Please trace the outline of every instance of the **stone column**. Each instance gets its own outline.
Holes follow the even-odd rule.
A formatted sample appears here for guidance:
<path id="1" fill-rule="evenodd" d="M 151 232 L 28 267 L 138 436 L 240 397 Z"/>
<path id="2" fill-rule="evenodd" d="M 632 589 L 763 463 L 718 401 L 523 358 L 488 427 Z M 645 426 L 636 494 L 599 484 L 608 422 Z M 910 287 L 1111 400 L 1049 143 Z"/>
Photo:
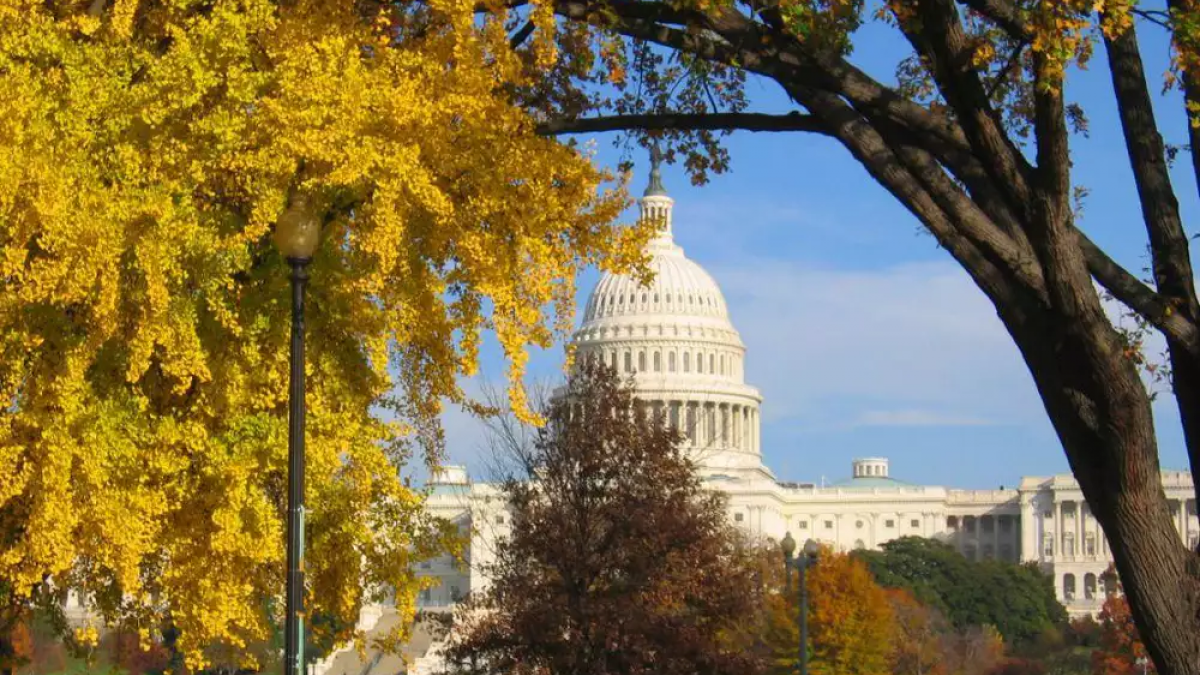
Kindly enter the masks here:
<path id="1" fill-rule="evenodd" d="M 1182 497 L 1179 501 L 1179 529 L 1182 540 L 1185 546 L 1187 546 L 1188 540 L 1188 528 L 1187 505 L 1187 499 Z"/>
<path id="2" fill-rule="evenodd" d="M 730 447 L 736 449 L 738 446 L 738 406 L 730 404 Z"/>
<path id="3" fill-rule="evenodd" d="M 706 445 L 709 447 L 715 447 L 719 446 L 719 438 L 717 434 L 715 419 L 716 419 L 715 409 L 717 404 L 711 403 L 703 403 L 705 421 L 704 422 L 704 431 L 706 438 Z"/>
<path id="4" fill-rule="evenodd" d="M 1038 540 L 1040 528 L 1036 527 L 1041 514 L 1035 507 L 1032 500 L 1021 505 L 1022 510 L 1021 517 L 1020 539 L 1017 546 L 1019 559 L 1023 562 L 1038 560 L 1040 556 L 1040 544 Z"/>
<path id="5" fill-rule="evenodd" d="M 748 420 L 748 407 L 744 405 L 739 407 L 739 448 L 743 450 L 749 449 L 747 441 L 749 425 Z"/>
<path id="6" fill-rule="evenodd" d="M 745 441 L 746 431 L 748 427 L 746 420 L 746 413 L 747 409 L 745 405 L 737 407 L 736 417 L 737 421 L 737 447 L 742 450 L 746 450 L 747 446 Z"/>
<path id="7" fill-rule="evenodd" d="M 1000 559 L 1000 518 L 1003 516 L 993 515 L 993 534 L 992 539 L 993 553 L 993 557 L 998 560 Z"/>
<path id="8" fill-rule="evenodd" d="M 1056 494 L 1054 497 L 1055 515 L 1055 527 L 1054 534 L 1055 546 L 1054 555 L 1056 560 L 1061 560 L 1063 553 L 1063 544 L 1064 540 L 1063 535 L 1065 531 L 1063 520 L 1063 502 L 1058 499 Z"/>
<path id="9" fill-rule="evenodd" d="M 1075 504 L 1075 560 L 1081 560 L 1084 549 L 1084 502 L 1078 500 Z"/>
<path id="10" fill-rule="evenodd" d="M 719 403 L 712 403 L 710 410 L 712 418 L 710 429 L 712 436 L 712 444 L 716 447 L 723 447 L 722 426 L 722 415 L 723 405 Z"/>
<path id="11" fill-rule="evenodd" d="M 719 416 L 719 440 L 721 447 L 729 447 L 731 444 L 731 408 L 729 404 L 718 404 Z"/>

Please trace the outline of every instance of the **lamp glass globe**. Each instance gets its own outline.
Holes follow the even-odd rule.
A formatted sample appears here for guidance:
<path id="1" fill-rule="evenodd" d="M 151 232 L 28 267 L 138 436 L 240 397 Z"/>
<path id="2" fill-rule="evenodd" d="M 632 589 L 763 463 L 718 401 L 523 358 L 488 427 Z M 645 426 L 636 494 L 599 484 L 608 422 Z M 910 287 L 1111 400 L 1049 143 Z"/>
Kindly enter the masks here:
<path id="1" fill-rule="evenodd" d="M 298 196 L 294 198 L 291 203 L 280 216 L 276 224 L 274 239 L 277 246 L 286 258 L 307 259 L 312 257 L 319 243 L 320 223 L 307 198 Z"/>
<path id="2" fill-rule="evenodd" d="M 781 550 L 785 558 L 791 558 L 796 548 L 796 542 L 789 531 L 780 543 Z"/>

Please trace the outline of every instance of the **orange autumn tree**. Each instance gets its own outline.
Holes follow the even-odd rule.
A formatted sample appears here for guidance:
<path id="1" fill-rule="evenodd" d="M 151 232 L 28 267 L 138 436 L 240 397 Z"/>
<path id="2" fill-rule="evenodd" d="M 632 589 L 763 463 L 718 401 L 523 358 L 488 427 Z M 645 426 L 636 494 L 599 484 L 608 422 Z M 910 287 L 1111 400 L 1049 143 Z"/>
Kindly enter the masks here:
<path id="1" fill-rule="evenodd" d="M 1149 658 L 1147 651 L 1141 640 L 1114 569 L 1110 566 L 1105 575 L 1106 598 L 1099 617 L 1101 629 L 1099 647 L 1092 653 L 1092 675 L 1141 675 L 1141 670 L 1137 663 L 1138 659 Z M 1152 663 L 1146 665 L 1147 673 L 1156 672 Z"/>
<path id="2" fill-rule="evenodd" d="M 887 599 L 891 605 L 895 624 L 895 650 L 893 654 L 893 674 L 898 675 L 940 675 L 946 672 L 943 662 L 943 639 L 950 625 L 940 612 L 919 602 L 911 593 L 903 589 L 885 589 Z"/>
<path id="3" fill-rule="evenodd" d="M 882 675 L 891 673 L 893 647 L 897 635 L 895 617 L 887 592 L 877 584 L 864 563 L 845 554 L 833 553 L 828 547 L 823 547 L 817 564 L 807 571 L 809 672 L 813 675 Z M 762 638 L 772 663 L 771 673 L 792 673 L 798 658 L 797 595 L 793 576 L 791 593 L 779 592 L 767 594 Z M 773 548 L 763 556 L 778 559 L 778 550 Z M 774 562 L 772 567 L 782 567 L 782 562 Z"/>

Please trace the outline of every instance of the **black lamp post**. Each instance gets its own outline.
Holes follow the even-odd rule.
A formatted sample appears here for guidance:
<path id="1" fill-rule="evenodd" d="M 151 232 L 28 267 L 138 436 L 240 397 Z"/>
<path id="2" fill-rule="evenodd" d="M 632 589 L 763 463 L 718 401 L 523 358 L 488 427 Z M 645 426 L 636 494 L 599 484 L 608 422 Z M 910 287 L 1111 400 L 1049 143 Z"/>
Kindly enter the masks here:
<path id="1" fill-rule="evenodd" d="M 304 675 L 304 549 L 305 495 L 304 489 L 305 451 L 305 352 L 304 303 L 309 264 L 318 244 L 320 223 L 304 196 L 295 196 L 276 224 L 275 242 L 291 268 L 292 311 L 290 359 L 289 398 L 287 555 L 284 675 Z"/>
<path id="2" fill-rule="evenodd" d="M 799 610 L 798 614 L 799 632 L 799 657 L 798 661 L 799 675 L 807 675 L 807 592 L 805 578 L 806 569 L 817 562 L 820 548 L 818 544 L 811 539 L 807 540 L 799 556 L 792 557 L 796 550 L 796 542 L 788 531 L 780 545 L 784 557 L 785 567 L 785 583 L 790 593 L 791 575 L 791 569 L 795 568 L 798 572 Z"/>

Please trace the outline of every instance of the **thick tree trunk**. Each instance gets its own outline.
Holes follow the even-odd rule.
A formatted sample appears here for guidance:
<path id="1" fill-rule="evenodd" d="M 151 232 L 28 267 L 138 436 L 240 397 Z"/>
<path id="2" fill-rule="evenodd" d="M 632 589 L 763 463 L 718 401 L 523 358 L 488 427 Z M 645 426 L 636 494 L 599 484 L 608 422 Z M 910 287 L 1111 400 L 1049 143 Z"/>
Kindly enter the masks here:
<path id="1" fill-rule="evenodd" d="M 15 646 L 11 638 L 11 632 L 4 631 L 0 633 L 0 675 L 15 675 Z"/>
<path id="2" fill-rule="evenodd" d="M 1161 675 L 1200 675 L 1200 566 L 1195 555 L 1187 551 L 1174 526 L 1163 491 L 1149 401 L 1134 367 L 1123 359 L 1114 334 L 1107 336 L 1030 313 L 1001 309 L 1001 315 L 1024 356 L 1083 493 L 1107 537 L 1134 616 L 1146 638 L 1146 646 Z M 1105 370 L 1118 376 L 1096 377 Z"/>

